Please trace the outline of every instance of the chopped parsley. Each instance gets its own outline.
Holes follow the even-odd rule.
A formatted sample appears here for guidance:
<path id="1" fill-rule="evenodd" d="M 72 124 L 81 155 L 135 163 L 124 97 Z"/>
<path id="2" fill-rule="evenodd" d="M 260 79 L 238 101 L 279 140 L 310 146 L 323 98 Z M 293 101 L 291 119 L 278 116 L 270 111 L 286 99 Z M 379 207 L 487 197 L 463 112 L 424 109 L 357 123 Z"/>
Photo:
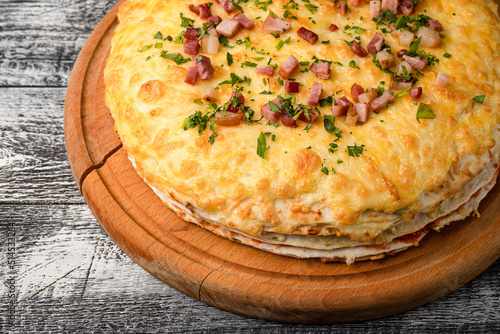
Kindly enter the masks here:
<path id="1" fill-rule="evenodd" d="M 288 44 L 290 42 L 291 38 L 292 37 L 289 37 L 285 40 L 280 40 L 276 46 L 277 51 L 278 51 L 285 45 L 283 44 Z"/>
<path id="2" fill-rule="evenodd" d="M 347 146 L 347 151 L 349 156 L 355 157 L 359 157 L 363 152 L 365 145 L 357 146 L 356 142 L 354 145 L 355 146 Z"/>
<path id="3" fill-rule="evenodd" d="M 432 106 L 421 102 L 419 105 L 417 112 L 416 117 L 417 122 L 420 123 L 420 119 L 432 119 L 436 118 L 436 114 L 433 113 Z"/>
<path id="4" fill-rule="evenodd" d="M 180 65 L 185 63 L 191 61 L 191 58 L 184 58 L 180 53 L 174 54 L 168 54 L 168 51 L 165 51 L 165 50 L 161 52 L 160 57 L 173 60 L 177 65 Z"/>
<path id="5" fill-rule="evenodd" d="M 153 47 L 153 44 L 148 44 L 150 45 L 147 45 L 143 47 L 140 49 L 138 49 L 138 52 L 143 52 Z"/>
<path id="6" fill-rule="evenodd" d="M 263 132 L 261 132 L 258 138 L 257 143 L 257 152 L 256 150 L 257 155 L 258 155 L 265 160 L 267 159 L 267 150 L 268 148 L 266 142 L 265 136 Z"/>
<path id="7" fill-rule="evenodd" d="M 483 103 L 485 99 L 485 95 L 477 95 L 479 96 L 475 96 L 473 99 L 473 101 L 477 102 L 482 104 Z"/>
<path id="8" fill-rule="evenodd" d="M 211 145 L 213 145 L 214 141 L 215 141 L 215 137 L 219 136 L 218 135 L 218 133 L 214 131 L 209 138 L 209 140 L 208 140 Z"/>
<path id="9" fill-rule="evenodd" d="M 233 63 L 233 57 L 228 51 L 226 57 L 226 58 L 228 66 L 231 66 Z"/>
<path id="10" fill-rule="evenodd" d="M 265 11 L 267 11 L 267 6 L 269 6 L 273 2 L 272 0 L 262 1 L 254 0 L 254 5 L 261 9 Z"/>
<path id="11" fill-rule="evenodd" d="M 191 128 L 198 128 L 198 133 L 201 137 L 201 135 L 206 129 L 208 124 L 215 115 L 215 111 L 210 110 L 204 115 L 200 112 L 202 111 L 197 111 L 193 114 L 192 114 L 185 119 L 182 125 L 183 130 L 187 130 Z"/>
<path id="12" fill-rule="evenodd" d="M 194 20 L 183 16 L 183 15 L 182 11 L 180 14 L 181 22 L 181 26 L 184 27 L 193 27 Z"/>

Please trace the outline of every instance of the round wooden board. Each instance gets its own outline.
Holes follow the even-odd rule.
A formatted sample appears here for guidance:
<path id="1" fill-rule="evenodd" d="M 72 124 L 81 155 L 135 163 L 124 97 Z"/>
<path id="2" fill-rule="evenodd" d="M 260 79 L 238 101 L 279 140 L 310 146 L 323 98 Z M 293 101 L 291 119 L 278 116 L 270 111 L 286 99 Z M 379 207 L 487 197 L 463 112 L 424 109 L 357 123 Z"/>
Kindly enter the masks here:
<path id="1" fill-rule="evenodd" d="M 120 2 L 110 11 L 93 32 L 80 54 L 75 64 L 68 88 L 65 109 L 65 132 L 68 155 L 74 177 L 89 206 L 105 231 L 128 255 L 149 272 L 176 289 L 206 303 L 235 313 L 277 321 L 301 323 L 336 323 L 362 321 L 387 316 L 419 306 L 451 292 L 475 277 L 500 257 L 500 186 L 496 186 L 480 206 L 481 218 L 471 217 L 448 227 L 441 233 L 432 232 L 421 242 L 420 246 L 378 261 L 366 261 L 349 265 L 282 257 L 229 241 L 184 220 L 168 209 L 136 173 L 128 159 L 114 130 L 114 123 L 104 103 L 103 71 L 113 31 L 117 23 L 116 16 Z"/>

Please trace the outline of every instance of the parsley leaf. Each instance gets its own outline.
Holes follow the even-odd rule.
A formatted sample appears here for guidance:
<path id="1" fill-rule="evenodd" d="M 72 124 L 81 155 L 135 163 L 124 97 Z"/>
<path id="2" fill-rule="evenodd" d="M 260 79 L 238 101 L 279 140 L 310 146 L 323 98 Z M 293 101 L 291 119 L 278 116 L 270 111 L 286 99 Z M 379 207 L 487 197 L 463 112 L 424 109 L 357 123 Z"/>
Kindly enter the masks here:
<path id="1" fill-rule="evenodd" d="M 356 142 L 354 145 L 355 146 L 347 146 L 348 155 L 354 157 L 359 157 L 362 153 L 363 155 L 363 150 L 365 146 L 366 145 L 357 146 Z"/>
<path id="2" fill-rule="evenodd" d="M 226 57 L 228 66 L 231 66 L 233 63 L 233 57 L 228 51 Z"/>
<path id="3" fill-rule="evenodd" d="M 475 101 L 482 104 L 483 103 L 485 99 L 485 95 L 477 95 L 479 96 L 475 96 L 473 99 L 473 101 Z"/>
<path id="4" fill-rule="evenodd" d="M 217 138 L 218 134 L 217 132 L 213 132 L 209 138 L 209 140 L 208 140 L 211 145 L 213 145 L 215 138 L 216 136 Z"/>
<path id="5" fill-rule="evenodd" d="M 147 45 L 138 50 L 138 52 L 143 52 L 151 48 L 152 46 L 153 48 L 153 44 L 149 44 L 151 45 Z"/>
<path id="6" fill-rule="evenodd" d="M 265 136 L 263 132 L 261 132 L 258 138 L 257 143 L 257 155 L 258 155 L 265 160 L 267 159 L 267 146 Z"/>
<path id="7" fill-rule="evenodd" d="M 436 118 L 436 114 L 433 113 L 432 106 L 421 102 L 419 105 L 416 116 L 417 122 L 420 123 L 420 119 L 432 119 Z"/>
<path id="8" fill-rule="evenodd" d="M 180 65 L 187 62 L 191 61 L 191 58 L 184 58 L 180 53 L 174 54 L 168 54 L 168 51 L 165 51 L 165 50 L 161 52 L 160 57 L 173 60 L 177 65 Z"/>

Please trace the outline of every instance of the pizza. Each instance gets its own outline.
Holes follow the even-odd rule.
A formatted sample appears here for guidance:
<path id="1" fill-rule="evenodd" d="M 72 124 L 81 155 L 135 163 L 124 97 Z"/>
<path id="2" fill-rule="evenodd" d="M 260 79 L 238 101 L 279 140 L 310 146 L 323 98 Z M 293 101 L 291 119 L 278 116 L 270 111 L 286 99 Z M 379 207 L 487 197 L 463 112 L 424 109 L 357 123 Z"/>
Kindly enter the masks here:
<path id="1" fill-rule="evenodd" d="M 121 5 L 105 70 L 106 102 L 115 121 L 115 127 L 137 173 L 171 209 L 181 217 L 228 239 L 281 255 L 350 263 L 366 259 L 378 259 L 414 246 L 431 230 L 437 230 L 477 212 L 479 203 L 494 186 L 499 171 L 500 149 L 500 25 L 495 2 L 484 0 L 384 0 L 380 1 L 254 0 L 183 1 L 179 0 L 128 1 Z"/>

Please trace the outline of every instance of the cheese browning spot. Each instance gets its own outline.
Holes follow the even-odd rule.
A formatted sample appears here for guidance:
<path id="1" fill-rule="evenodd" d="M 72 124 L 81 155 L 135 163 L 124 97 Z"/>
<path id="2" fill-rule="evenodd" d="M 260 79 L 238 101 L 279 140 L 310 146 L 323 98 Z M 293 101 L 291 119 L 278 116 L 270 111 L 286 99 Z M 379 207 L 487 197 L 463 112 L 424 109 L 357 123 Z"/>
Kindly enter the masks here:
<path id="1" fill-rule="evenodd" d="M 294 169 L 295 173 L 298 177 L 310 177 L 313 172 L 317 171 L 321 164 L 321 160 L 317 154 L 311 150 L 302 149 L 295 156 L 293 162 Z"/>
<path id="2" fill-rule="evenodd" d="M 149 103 L 154 103 L 156 102 L 165 96 L 166 87 L 164 83 L 158 80 L 152 80 L 143 84 L 140 88 L 139 94 L 139 98 L 142 102 Z"/>

